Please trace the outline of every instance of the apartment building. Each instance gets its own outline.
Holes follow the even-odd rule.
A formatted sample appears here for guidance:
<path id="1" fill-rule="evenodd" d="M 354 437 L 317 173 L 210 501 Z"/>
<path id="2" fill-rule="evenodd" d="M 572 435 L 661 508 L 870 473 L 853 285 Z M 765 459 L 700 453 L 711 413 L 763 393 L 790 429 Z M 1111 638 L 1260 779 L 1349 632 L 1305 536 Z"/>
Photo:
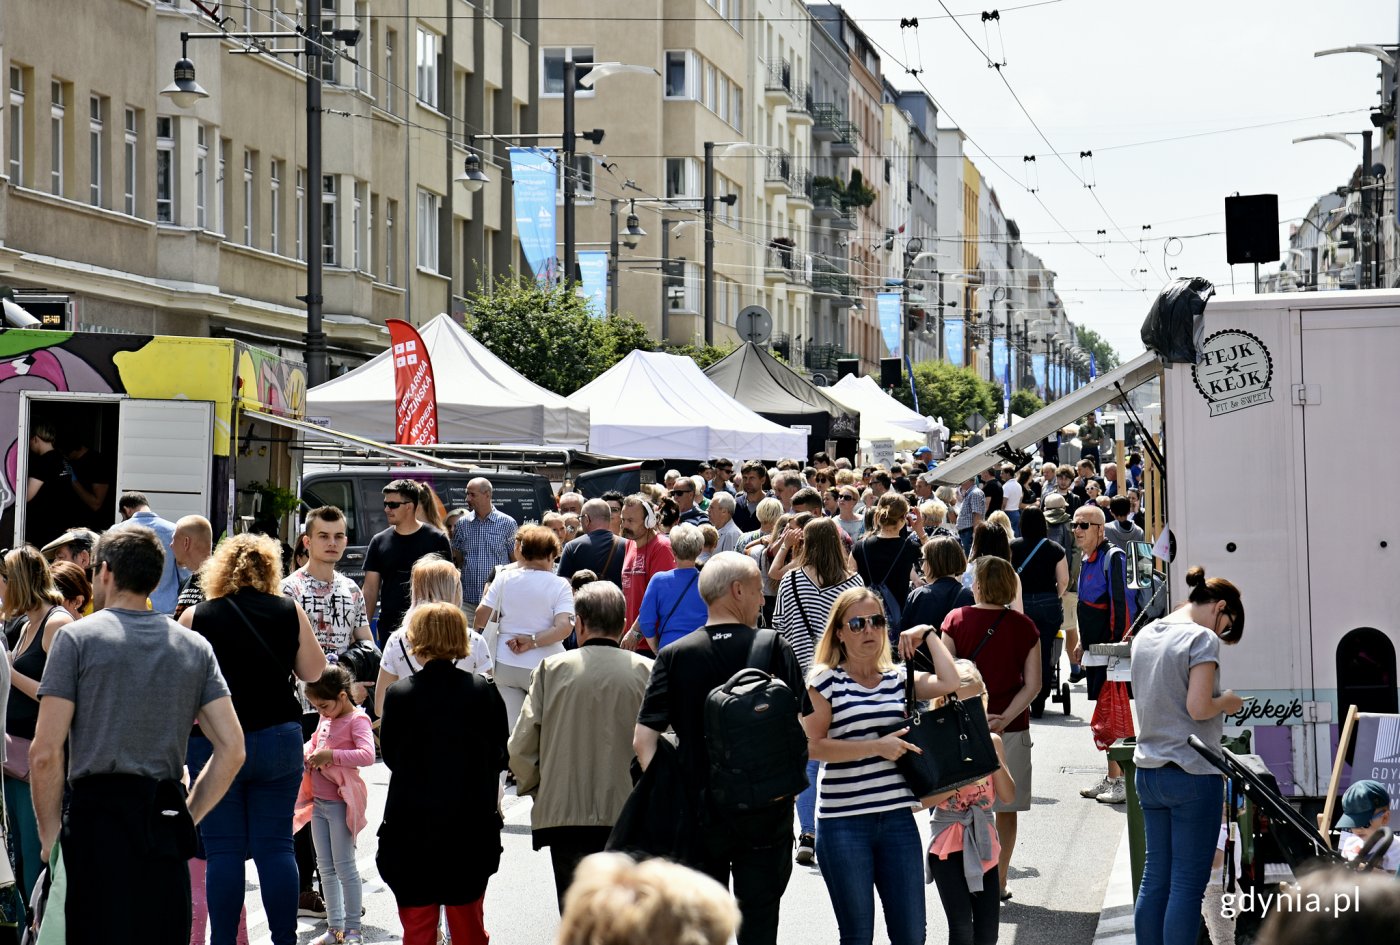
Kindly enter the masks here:
<path id="1" fill-rule="evenodd" d="M 909 216 L 906 234 L 921 250 L 912 256 L 909 272 L 911 306 L 908 314 L 911 326 L 910 345 L 913 362 L 937 360 L 941 357 L 938 315 L 940 269 L 947 266 L 938 255 L 937 232 L 938 211 L 937 204 L 938 155 L 937 148 L 937 107 L 924 91 L 902 91 L 894 90 L 894 103 L 905 115 L 910 126 L 908 186 Z"/>
<path id="2" fill-rule="evenodd" d="M 181 53 L 180 33 L 216 33 L 220 27 L 188 0 L 130 0 L 94 7 L 80 0 L 51 0 L 15 7 L 0 23 L 0 55 L 9 81 L 0 208 L 0 280 L 19 288 L 43 288 L 73 297 L 76 329 L 239 337 L 299 357 L 305 314 L 308 196 L 304 57 L 261 55 L 259 45 L 232 37 L 189 42 L 188 53 L 206 97 L 186 109 L 161 94 Z M 322 29 L 359 29 L 360 43 L 324 63 L 322 205 L 309 216 L 323 239 L 325 325 L 334 373 L 383 348 L 386 316 L 420 321 L 458 306 L 466 292 L 511 268 L 517 255 L 507 190 L 497 184 L 472 197 L 454 180 L 463 167 L 468 133 L 534 131 L 536 0 L 443 1 L 432 13 L 404 0 L 323 0 Z M 294 30 L 304 9 L 300 0 L 252 0 L 220 7 L 226 32 Z M 262 48 L 295 47 L 299 39 L 267 41 Z"/>

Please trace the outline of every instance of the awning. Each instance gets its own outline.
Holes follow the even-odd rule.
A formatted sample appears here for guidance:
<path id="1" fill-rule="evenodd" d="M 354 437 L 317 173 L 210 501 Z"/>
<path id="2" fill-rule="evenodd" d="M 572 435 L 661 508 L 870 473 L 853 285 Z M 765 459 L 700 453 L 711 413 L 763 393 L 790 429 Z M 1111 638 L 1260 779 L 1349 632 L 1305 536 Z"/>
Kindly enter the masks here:
<path id="1" fill-rule="evenodd" d="M 952 459 L 937 466 L 932 473 L 938 483 L 955 485 L 974 477 L 1000 459 L 1007 452 L 1025 451 L 1055 431 L 1105 405 L 1160 374 L 1162 364 L 1153 352 L 1146 352 L 1133 360 L 1095 378 L 1092 382 L 1061 398 L 1003 431 L 969 448 Z"/>
<path id="2" fill-rule="evenodd" d="M 352 434 L 342 433 L 316 424 L 251 409 L 244 409 L 239 412 L 248 418 L 267 422 L 300 432 L 305 438 L 340 443 L 354 448 L 367 450 L 387 456 L 420 464 L 444 469 L 469 472 L 476 471 L 475 467 L 428 455 L 403 446 L 387 444 Z"/>

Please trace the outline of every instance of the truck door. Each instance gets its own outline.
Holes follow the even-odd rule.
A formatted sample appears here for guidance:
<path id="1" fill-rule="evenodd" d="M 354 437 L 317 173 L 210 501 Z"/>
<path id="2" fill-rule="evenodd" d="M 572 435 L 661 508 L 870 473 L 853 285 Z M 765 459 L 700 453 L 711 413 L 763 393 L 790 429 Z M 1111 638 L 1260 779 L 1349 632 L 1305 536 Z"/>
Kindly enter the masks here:
<path id="1" fill-rule="evenodd" d="M 121 401 L 119 410 L 120 438 L 117 454 L 117 492 L 138 491 L 146 495 L 154 512 L 172 522 L 188 514 L 210 515 L 211 484 L 213 460 L 213 403 L 200 401 L 125 399 Z"/>
<path id="2" fill-rule="evenodd" d="M 1400 398 L 1400 310 L 1392 309 L 1307 310 L 1301 313 L 1304 445 L 1308 523 L 1306 541 L 1309 572 L 1314 699 L 1324 702 L 1336 699 L 1333 727 L 1343 719 L 1351 702 L 1364 711 L 1395 711 L 1395 647 L 1381 645 L 1400 636 L 1400 518 L 1388 512 L 1393 471 L 1400 467 L 1400 437 L 1394 436 L 1391 415 Z M 1330 773 L 1331 743 L 1314 745 L 1320 778 Z M 1388 687 L 1385 706 L 1367 704 Z M 1328 736 L 1329 725 L 1313 726 L 1320 741 Z M 1261 457 L 1261 473 L 1273 459 Z"/>

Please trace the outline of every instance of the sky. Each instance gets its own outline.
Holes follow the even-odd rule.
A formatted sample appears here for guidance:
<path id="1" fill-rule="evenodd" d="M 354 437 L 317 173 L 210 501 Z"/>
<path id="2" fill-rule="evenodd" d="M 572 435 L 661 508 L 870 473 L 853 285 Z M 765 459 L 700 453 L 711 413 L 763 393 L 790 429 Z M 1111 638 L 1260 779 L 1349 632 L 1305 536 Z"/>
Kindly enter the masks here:
<path id="1" fill-rule="evenodd" d="M 1010 0 L 989 24 L 969 0 L 944 0 L 969 36 L 965 36 L 937 1 L 848 0 L 843 5 L 877 45 L 885 75 L 897 89 L 926 87 L 940 107 L 940 127 L 960 126 L 971 138 L 967 151 L 997 194 L 1003 211 L 1019 225 L 1023 243 L 1057 273 L 1056 284 L 1071 320 L 1100 332 L 1125 358 L 1141 352 L 1140 325 L 1167 278 L 1203 276 L 1222 294 L 1252 292 L 1252 268 L 1225 261 L 1224 198 L 1232 194 L 1278 194 L 1281 244 L 1287 246 L 1289 219 L 1302 216 L 1318 196 L 1346 183 L 1361 154 L 1333 141 L 1290 143 L 1300 135 L 1370 129 L 1366 110 L 1377 103 L 1379 61 L 1354 53 L 1314 59 L 1314 51 L 1354 44 L 1396 44 L 1400 0 L 1180 0 L 1172 4 L 1122 0 Z M 1279 124 L 1162 143 L 1119 146 L 1267 123 Z M 1040 136 L 1007 87 L 1008 82 L 1051 145 Z M 1003 62 L 1004 84 L 987 59 Z M 900 18 L 917 18 L 919 26 L 900 28 Z M 1115 242 L 1101 246 L 1100 228 Z"/>

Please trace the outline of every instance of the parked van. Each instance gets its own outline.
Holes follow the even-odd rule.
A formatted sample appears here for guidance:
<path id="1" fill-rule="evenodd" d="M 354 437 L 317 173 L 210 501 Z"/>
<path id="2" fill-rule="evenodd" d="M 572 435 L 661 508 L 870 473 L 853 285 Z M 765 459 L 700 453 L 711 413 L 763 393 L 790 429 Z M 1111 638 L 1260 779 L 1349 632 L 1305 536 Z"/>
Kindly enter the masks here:
<path id="1" fill-rule="evenodd" d="M 545 513 L 555 509 L 553 490 L 545 477 L 527 472 L 484 470 L 468 472 L 424 467 L 356 466 L 334 467 L 307 465 L 304 471 L 301 487 L 302 512 L 324 505 L 340 507 L 347 516 L 348 546 L 339 569 L 358 583 L 362 583 L 364 555 L 370 539 L 388 526 L 383 509 L 383 488 L 394 479 L 406 478 L 431 486 L 447 510 L 467 507 L 466 491 L 467 483 L 478 476 L 492 482 L 494 506 L 519 523 L 538 522 Z"/>

